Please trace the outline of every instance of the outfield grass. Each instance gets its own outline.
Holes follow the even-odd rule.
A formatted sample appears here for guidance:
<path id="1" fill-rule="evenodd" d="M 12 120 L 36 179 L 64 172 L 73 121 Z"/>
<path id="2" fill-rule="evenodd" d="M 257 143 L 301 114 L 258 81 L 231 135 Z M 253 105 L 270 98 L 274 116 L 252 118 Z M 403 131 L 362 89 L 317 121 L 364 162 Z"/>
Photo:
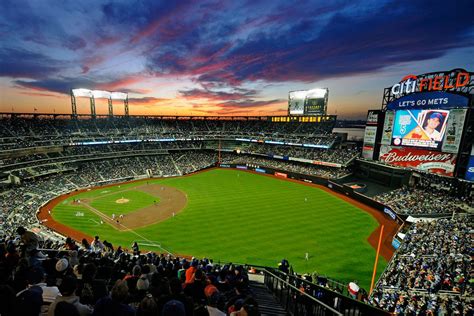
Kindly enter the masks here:
<path id="1" fill-rule="evenodd" d="M 367 243 L 367 238 L 378 225 L 377 221 L 369 214 L 321 189 L 279 179 L 230 169 L 217 169 L 181 178 L 167 178 L 147 181 L 175 187 L 187 193 L 188 201 L 186 208 L 175 217 L 160 223 L 138 229 L 134 232 L 119 232 L 107 224 L 100 225 L 98 216 L 83 207 L 62 203 L 53 209 L 53 219 L 91 235 L 100 234 L 101 238 L 129 248 L 133 240 L 149 240 L 174 253 L 212 258 L 217 261 L 229 261 L 274 266 L 283 258 L 288 259 L 294 270 L 303 273 L 317 272 L 346 282 L 357 278 L 363 287 L 368 288 L 375 255 L 375 250 Z M 106 188 L 108 194 L 144 184 L 142 182 Z M 86 198 L 100 197 L 104 188 L 82 193 L 74 198 Z M 117 195 L 113 194 L 99 199 L 102 203 L 115 203 Z M 380 275 L 387 262 L 380 256 L 378 270 Z M 304 260 L 306 251 L 310 256 L 310 260 Z M 97 209 L 106 213 L 100 204 Z M 78 211 L 85 216 L 75 216 Z M 132 204 L 121 204 L 125 207 Z"/>

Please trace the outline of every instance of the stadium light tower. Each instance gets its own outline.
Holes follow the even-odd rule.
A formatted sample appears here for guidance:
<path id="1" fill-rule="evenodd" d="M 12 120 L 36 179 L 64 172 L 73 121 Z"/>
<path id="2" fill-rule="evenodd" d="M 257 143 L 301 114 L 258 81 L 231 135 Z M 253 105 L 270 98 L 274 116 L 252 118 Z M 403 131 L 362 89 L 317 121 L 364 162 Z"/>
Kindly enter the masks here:
<path id="1" fill-rule="evenodd" d="M 113 100 L 123 100 L 124 104 L 125 112 L 125 116 L 129 116 L 128 97 L 128 93 L 118 92 L 112 92 L 100 90 L 94 90 L 84 89 L 71 89 L 71 100 L 72 116 L 77 119 L 77 110 L 76 97 L 86 97 L 90 99 L 91 116 L 94 118 L 96 117 L 95 99 L 99 98 L 108 100 L 108 116 L 113 117 Z"/>

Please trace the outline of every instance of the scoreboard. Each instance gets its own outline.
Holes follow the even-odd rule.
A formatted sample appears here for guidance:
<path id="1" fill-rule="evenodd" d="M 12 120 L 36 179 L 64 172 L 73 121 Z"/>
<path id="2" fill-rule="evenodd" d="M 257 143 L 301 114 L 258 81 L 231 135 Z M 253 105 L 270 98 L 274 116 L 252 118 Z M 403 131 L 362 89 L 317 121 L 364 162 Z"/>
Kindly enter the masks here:
<path id="1" fill-rule="evenodd" d="M 374 159 L 395 166 L 414 169 L 446 176 L 465 176 L 456 172 L 458 163 L 467 164 L 464 159 L 460 159 L 463 148 L 471 148 L 473 139 L 467 135 L 466 131 L 472 125 L 468 118 L 474 105 L 473 91 L 474 83 L 472 74 L 461 69 L 457 69 L 447 72 L 441 72 L 425 74 L 416 76 L 412 75 L 405 76 L 400 83 L 384 90 L 384 109 L 369 111 L 362 155 L 365 159 Z M 443 79 L 443 85 L 435 85 L 428 83 L 440 81 L 439 77 Z"/>
<path id="2" fill-rule="evenodd" d="M 329 92 L 327 88 L 322 89 L 318 88 L 316 89 L 308 90 L 304 90 L 290 91 L 288 98 L 288 115 L 326 115 L 327 111 L 328 96 L 328 92 Z"/>

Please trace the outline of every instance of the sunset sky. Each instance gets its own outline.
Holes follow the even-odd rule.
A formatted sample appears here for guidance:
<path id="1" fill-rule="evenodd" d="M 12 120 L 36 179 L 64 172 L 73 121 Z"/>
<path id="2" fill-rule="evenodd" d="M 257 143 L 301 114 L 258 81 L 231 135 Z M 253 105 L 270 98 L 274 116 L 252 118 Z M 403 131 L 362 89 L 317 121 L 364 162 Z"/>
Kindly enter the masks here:
<path id="1" fill-rule="evenodd" d="M 130 114 L 240 115 L 287 114 L 288 91 L 321 87 L 329 88 L 329 113 L 344 119 L 363 118 L 369 109 L 380 108 L 383 89 L 396 83 L 405 75 L 460 68 L 474 72 L 474 0 L 446 1 L 286 1 L 105 1 L 101 0 L 75 1 L 1 0 L 0 8 L 0 111 L 58 113 L 71 113 L 69 92 L 72 87 L 129 92 Z M 78 99 L 78 113 L 89 113 L 89 99 Z M 106 100 L 97 100 L 97 113 L 107 113 Z M 116 100 L 113 112 L 123 114 L 123 104 Z"/>

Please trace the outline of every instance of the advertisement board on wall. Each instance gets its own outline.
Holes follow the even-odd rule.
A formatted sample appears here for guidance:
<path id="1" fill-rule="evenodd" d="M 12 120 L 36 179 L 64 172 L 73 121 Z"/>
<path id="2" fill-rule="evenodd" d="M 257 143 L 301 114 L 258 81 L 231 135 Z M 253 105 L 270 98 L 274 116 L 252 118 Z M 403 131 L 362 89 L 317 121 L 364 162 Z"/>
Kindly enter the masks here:
<path id="1" fill-rule="evenodd" d="M 369 110 L 368 112 L 364 136 L 362 153 L 362 157 L 368 159 L 374 159 L 374 152 L 377 134 L 378 128 L 378 124 L 381 113 L 381 110 Z"/>
<path id="2" fill-rule="evenodd" d="M 392 245 L 394 249 L 398 249 L 400 247 L 401 243 L 399 240 L 394 237 L 392 240 Z"/>
<path id="3" fill-rule="evenodd" d="M 362 153 L 362 157 L 368 159 L 374 159 L 374 151 L 376 138 L 377 130 L 377 126 L 366 126 L 365 129 L 363 146 Z"/>
<path id="4" fill-rule="evenodd" d="M 337 163 L 327 162 L 323 161 L 319 161 L 302 158 L 292 157 L 288 157 L 288 160 L 293 161 L 301 162 L 305 163 L 309 163 L 317 165 L 321 165 L 324 166 L 341 168 L 342 166 L 341 164 Z"/>
<path id="5" fill-rule="evenodd" d="M 446 132 L 443 140 L 442 151 L 447 152 L 458 153 L 464 128 L 464 124 L 467 111 L 467 109 L 451 109 L 450 112 L 449 120 L 447 121 Z"/>
<path id="6" fill-rule="evenodd" d="M 373 154 L 374 156 L 374 149 L 375 149 L 374 145 L 368 145 L 364 144 L 362 148 L 362 157 L 366 159 L 374 159 Z"/>
<path id="7" fill-rule="evenodd" d="M 385 163 L 396 166 L 414 169 L 446 176 L 453 176 L 457 155 L 452 153 L 448 153 L 404 147 L 399 147 L 397 148 L 383 145 L 381 148 L 379 160 Z"/>
<path id="8" fill-rule="evenodd" d="M 280 172 L 275 172 L 274 175 L 278 177 L 287 178 L 288 176 L 288 174 Z"/>
<path id="9" fill-rule="evenodd" d="M 377 130 L 377 126 L 366 126 L 364 134 L 364 145 L 367 144 L 375 144 Z"/>
<path id="10" fill-rule="evenodd" d="M 307 97 L 305 104 L 305 109 L 304 111 L 306 115 L 315 115 L 324 114 L 325 112 L 326 102 L 325 98 L 313 98 Z"/>
<path id="11" fill-rule="evenodd" d="M 459 95 L 445 92 L 422 92 L 424 93 L 419 93 L 407 95 L 399 98 L 387 104 L 387 110 L 395 110 L 406 109 L 404 110 L 427 108 L 437 108 L 446 109 L 460 107 L 468 107 L 468 99 L 464 96 Z"/>
<path id="12" fill-rule="evenodd" d="M 395 112 L 393 111 L 387 111 L 385 114 L 385 118 L 382 135 L 381 144 L 384 145 L 390 145 L 392 139 L 393 123 L 394 125 Z"/>
<path id="13" fill-rule="evenodd" d="M 381 116 L 381 111 L 379 110 L 369 110 L 368 113 L 366 124 L 367 125 L 378 125 L 380 114 Z"/>
<path id="14" fill-rule="evenodd" d="M 394 220 L 396 220 L 396 215 L 391 208 L 387 207 L 384 207 L 384 213 L 391 217 Z"/>

